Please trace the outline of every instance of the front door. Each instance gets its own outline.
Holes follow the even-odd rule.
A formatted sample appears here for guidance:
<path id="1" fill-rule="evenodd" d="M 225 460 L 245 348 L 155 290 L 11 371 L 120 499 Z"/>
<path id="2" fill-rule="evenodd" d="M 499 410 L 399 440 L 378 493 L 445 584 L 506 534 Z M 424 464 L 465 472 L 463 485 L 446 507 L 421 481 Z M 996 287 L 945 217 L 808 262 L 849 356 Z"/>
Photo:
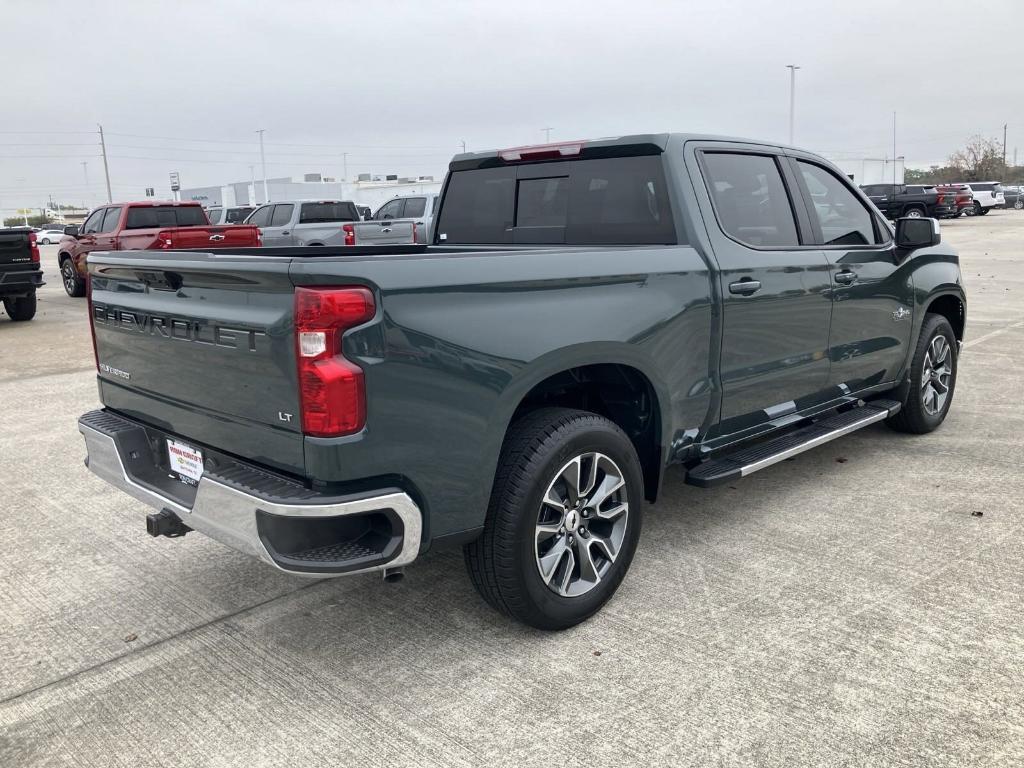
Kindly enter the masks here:
<path id="1" fill-rule="evenodd" d="M 74 259 L 79 275 L 85 276 L 86 272 L 86 258 L 88 253 L 98 249 L 97 234 L 102 227 L 107 208 L 101 208 L 94 211 L 86 220 L 81 227 L 74 249 Z"/>
<path id="2" fill-rule="evenodd" d="M 907 357 L 912 328 L 913 285 L 909 263 L 899 263 L 888 225 L 881 221 L 843 177 L 810 158 L 795 157 L 791 162 L 805 199 L 816 240 L 822 247 L 831 267 L 834 299 L 829 347 L 831 362 L 830 383 L 844 393 L 894 381 Z"/>
<path id="3" fill-rule="evenodd" d="M 829 265 L 820 247 L 811 244 L 805 211 L 792 205 L 800 196 L 784 158 L 762 148 L 752 151 L 710 149 L 714 144 L 696 154 L 712 204 L 713 216 L 705 218 L 719 270 L 724 309 L 720 369 L 722 396 L 720 424 L 709 436 L 742 433 L 823 401 L 829 376 L 828 331 L 832 309 Z"/>

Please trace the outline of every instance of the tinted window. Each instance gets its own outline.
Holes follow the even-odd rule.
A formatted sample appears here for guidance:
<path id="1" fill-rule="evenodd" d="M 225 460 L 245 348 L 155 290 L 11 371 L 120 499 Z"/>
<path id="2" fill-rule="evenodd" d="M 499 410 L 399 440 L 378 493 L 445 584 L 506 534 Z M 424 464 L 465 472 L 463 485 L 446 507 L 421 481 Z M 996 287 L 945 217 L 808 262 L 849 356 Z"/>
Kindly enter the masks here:
<path id="1" fill-rule="evenodd" d="M 109 233 L 115 231 L 121 213 L 122 207 L 113 207 L 107 209 L 102 225 L 98 231 L 102 233 Z"/>
<path id="2" fill-rule="evenodd" d="M 232 224 L 243 222 L 248 215 L 254 210 L 252 207 L 237 207 L 227 209 L 225 223 Z"/>
<path id="3" fill-rule="evenodd" d="M 405 206 L 403 214 L 403 218 L 414 218 L 423 216 L 426 209 L 426 198 L 408 198 L 405 202 Z"/>
<path id="4" fill-rule="evenodd" d="M 582 160 L 452 172 L 439 215 L 438 233 L 446 235 L 447 243 L 524 243 L 586 245 L 668 244 L 677 242 L 660 156 L 632 157 Z"/>
<path id="5" fill-rule="evenodd" d="M 217 208 L 211 208 L 207 210 L 207 215 L 211 223 L 220 223 L 220 219 L 223 209 Z"/>
<path id="6" fill-rule="evenodd" d="M 305 203 L 301 205 L 299 223 L 314 223 L 358 221 L 359 217 L 356 207 L 351 202 L 318 202 L 316 203 Z"/>
<path id="7" fill-rule="evenodd" d="M 974 183 L 969 186 L 975 191 L 983 191 L 988 192 L 994 190 L 995 184 L 987 183 Z"/>
<path id="8" fill-rule="evenodd" d="M 392 200 L 380 208 L 374 218 L 376 220 L 400 218 L 403 202 L 402 200 Z"/>
<path id="9" fill-rule="evenodd" d="M 294 209 L 294 205 L 290 204 L 277 204 L 274 208 L 270 224 L 270 226 L 285 226 L 290 223 Z"/>
<path id="10" fill-rule="evenodd" d="M 812 202 L 811 213 L 821 228 L 823 241 L 827 245 L 859 245 L 876 243 L 876 238 L 872 214 L 843 182 L 836 176 L 822 167 L 797 161 Z"/>
<path id="11" fill-rule="evenodd" d="M 436 212 L 438 197 L 433 195 L 430 199 L 430 214 L 432 215 Z"/>
<path id="12" fill-rule="evenodd" d="M 101 225 L 106 209 L 99 209 L 91 214 L 82 226 L 81 233 L 86 234 L 97 232 Z"/>
<path id="13" fill-rule="evenodd" d="M 722 229 L 736 240 L 757 247 L 781 247 L 798 245 L 796 226 L 788 195 L 775 159 L 769 156 L 745 154 L 709 153 L 703 157 L 708 174 L 707 185 L 714 199 L 716 212 Z"/>
<path id="14" fill-rule="evenodd" d="M 257 209 L 250 217 L 247 223 L 261 227 L 268 226 L 269 220 L 273 207 L 268 205 Z"/>
<path id="15" fill-rule="evenodd" d="M 205 214 L 201 207 L 197 206 L 170 206 L 130 207 L 127 214 L 125 229 L 131 229 L 166 227 L 206 226 L 208 222 Z"/>

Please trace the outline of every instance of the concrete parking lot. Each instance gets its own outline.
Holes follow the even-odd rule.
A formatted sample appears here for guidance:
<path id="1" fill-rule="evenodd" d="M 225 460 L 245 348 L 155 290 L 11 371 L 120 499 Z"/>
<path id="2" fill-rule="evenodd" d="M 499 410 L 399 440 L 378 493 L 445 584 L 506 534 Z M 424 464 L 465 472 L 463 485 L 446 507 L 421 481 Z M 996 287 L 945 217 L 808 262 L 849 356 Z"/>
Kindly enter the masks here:
<path id="1" fill-rule="evenodd" d="M 510 765 L 1019 766 L 1024 762 L 1024 423 L 1020 392 L 1024 369 L 1024 212 L 999 211 L 943 224 L 943 237 L 960 249 L 969 298 L 967 339 L 952 412 L 939 432 L 916 438 L 873 427 L 718 490 L 693 489 L 671 472 L 659 503 L 648 507 L 639 551 L 622 589 L 600 615 L 573 630 L 553 635 L 526 629 L 488 610 L 469 585 L 459 551 L 431 553 L 394 586 L 373 575 L 317 582 L 287 577 L 199 535 L 160 541 L 145 535 L 143 506 L 88 474 L 76 418 L 98 404 L 84 299 L 69 299 L 61 289 L 53 247 L 43 248 L 47 281 L 34 322 L 17 324 L 0 317 L 0 394 L 9 424 L 0 435 L 0 766 Z"/>

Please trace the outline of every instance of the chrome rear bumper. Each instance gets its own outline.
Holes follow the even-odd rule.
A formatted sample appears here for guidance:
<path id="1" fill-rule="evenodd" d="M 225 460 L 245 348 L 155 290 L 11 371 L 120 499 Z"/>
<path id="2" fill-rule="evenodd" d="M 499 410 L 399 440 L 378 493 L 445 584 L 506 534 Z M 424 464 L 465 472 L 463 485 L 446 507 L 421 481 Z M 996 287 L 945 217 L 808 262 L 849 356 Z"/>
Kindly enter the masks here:
<path id="1" fill-rule="evenodd" d="M 86 413 L 79 421 L 79 429 L 86 442 L 88 468 L 100 478 L 156 510 L 169 510 L 178 516 L 185 525 L 243 553 L 256 557 L 282 571 L 314 577 L 335 576 L 404 566 L 413 561 L 419 553 L 422 534 L 422 517 L 419 508 L 407 494 L 397 489 L 386 489 L 376 494 L 347 497 L 320 498 L 308 493 L 301 499 L 270 498 L 213 474 L 204 474 L 195 490 L 194 502 L 189 505 L 154 488 L 125 465 L 139 465 L 139 451 L 128 451 L 133 459 L 127 462 L 122 443 L 144 427 L 107 411 Z M 321 547 L 308 547 L 300 553 L 281 554 L 275 547 L 272 530 L 286 530 L 289 526 L 347 524 L 355 522 L 354 517 L 375 517 L 374 522 L 387 521 L 389 542 L 379 553 L 345 540 L 326 546 L 336 558 L 325 557 Z M 142 465 L 152 470 L 156 466 L 143 456 Z"/>

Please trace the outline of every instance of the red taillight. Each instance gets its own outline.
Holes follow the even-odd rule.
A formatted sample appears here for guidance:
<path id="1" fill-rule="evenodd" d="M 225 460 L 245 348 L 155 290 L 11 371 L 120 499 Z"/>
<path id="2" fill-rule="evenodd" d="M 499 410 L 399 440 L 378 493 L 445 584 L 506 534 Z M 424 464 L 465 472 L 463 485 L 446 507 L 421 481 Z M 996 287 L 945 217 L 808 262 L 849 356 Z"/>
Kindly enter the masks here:
<path id="1" fill-rule="evenodd" d="M 342 356 L 342 336 L 346 330 L 370 320 L 376 311 L 372 292 L 363 287 L 317 288 L 297 287 L 295 293 L 295 333 L 303 433 L 311 436 L 328 437 L 355 433 L 363 428 L 366 418 L 365 391 L 362 369 Z"/>
<path id="2" fill-rule="evenodd" d="M 554 159 L 562 157 L 578 156 L 582 151 L 584 141 L 575 141 L 531 146 L 517 147 L 499 151 L 498 155 L 504 162 L 514 162 L 532 160 Z"/>
<path id="3" fill-rule="evenodd" d="M 29 232 L 29 238 L 31 259 L 32 263 L 40 264 L 40 253 L 37 241 L 37 236 L 35 232 Z"/>
<path id="4" fill-rule="evenodd" d="M 342 228 L 344 235 L 344 246 L 355 246 L 355 229 L 353 224 L 344 224 Z"/>

